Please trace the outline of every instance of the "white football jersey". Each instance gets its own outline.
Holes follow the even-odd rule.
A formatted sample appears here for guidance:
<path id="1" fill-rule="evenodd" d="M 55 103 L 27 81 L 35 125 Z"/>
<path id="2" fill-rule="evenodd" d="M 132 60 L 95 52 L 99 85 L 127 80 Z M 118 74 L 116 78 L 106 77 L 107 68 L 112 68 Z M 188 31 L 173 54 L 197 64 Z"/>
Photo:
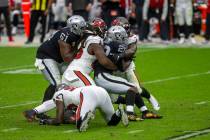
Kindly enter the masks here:
<path id="1" fill-rule="evenodd" d="M 97 36 L 91 36 L 93 35 L 89 36 L 86 40 L 85 39 L 84 46 L 82 46 L 79 50 L 79 51 L 73 61 L 72 61 L 68 67 L 68 69 L 75 70 L 83 72 L 87 74 L 90 74 L 93 70 L 92 63 L 93 65 L 93 63 L 96 59 L 95 55 L 89 54 L 88 49 L 89 45 L 93 43 L 101 44 L 103 43 L 103 39 L 101 37 Z"/>

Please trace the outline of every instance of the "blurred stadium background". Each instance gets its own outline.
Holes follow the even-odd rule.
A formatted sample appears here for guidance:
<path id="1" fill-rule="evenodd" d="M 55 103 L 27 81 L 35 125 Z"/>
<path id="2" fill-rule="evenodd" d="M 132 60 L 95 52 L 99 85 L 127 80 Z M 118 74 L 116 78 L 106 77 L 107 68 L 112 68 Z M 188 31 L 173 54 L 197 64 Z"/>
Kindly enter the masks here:
<path id="1" fill-rule="evenodd" d="M 187 29 L 184 29 L 180 27 L 177 21 L 178 17 L 176 7 L 181 0 L 173 1 L 175 0 L 167 0 L 167 14 L 164 25 L 167 30 L 164 31 L 165 38 L 160 37 L 161 35 L 161 30 L 160 25 L 163 21 L 159 18 L 162 13 L 163 6 L 155 7 L 151 5 L 148 7 L 147 14 L 150 15 L 147 20 L 149 27 L 145 26 L 143 28 L 147 27 L 147 34 L 143 33 L 142 25 L 144 24 L 145 20 L 143 16 L 144 14 L 144 7 L 145 1 L 149 1 L 153 3 L 157 0 L 1 0 L 0 5 L 1 20 L 0 29 L 0 46 L 24 46 L 25 44 L 33 44 L 33 46 L 37 46 L 51 35 L 56 30 L 64 26 L 67 18 L 73 14 L 78 14 L 83 16 L 87 20 L 94 17 L 102 17 L 106 22 L 109 27 L 111 20 L 118 16 L 124 16 L 128 18 L 131 24 L 132 32 L 139 35 L 140 39 L 139 43 L 143 44 L 154 43 L 158 43 L 166 45 L 171 44 L 180 44 L 189 43 L 199 45 L 204 45 L 209 43 L 209 29 L 210 23 L 208 18 L 210 13 L 209 6 L 209 0 L 193 0 L 191 7 L 193 11 L 192 15 L 193 28 L 192 33 L 195 34 L 195 42 L 190 41 L 190 39 L 184 42 L 180 42 L 181 34 L 183 32 L 188 32 L 188 25 L 185 25 Z M 30 17 L 36 11 L 42 11 L 38 14 L 39 18 L 33 18 L 30 22 Z M 29 37 L 30 33 L 30 24 L 35 32 L 35 38 L 33 41 L 33 37 Z M 166 0 L 158 0 L 157 3 L 161 2 Z M 3 17 L 5 12 L 7 18 Z M 31 24 L 37 22 L 36 26 Z M 189 34 L 184 37 L 188 38 Z M 46 23 L 42 21 L 46 19 Z M 47 5 L 52 2 L 50 6 Z M 192 0 L 185 0 L 190 1 Z"/>

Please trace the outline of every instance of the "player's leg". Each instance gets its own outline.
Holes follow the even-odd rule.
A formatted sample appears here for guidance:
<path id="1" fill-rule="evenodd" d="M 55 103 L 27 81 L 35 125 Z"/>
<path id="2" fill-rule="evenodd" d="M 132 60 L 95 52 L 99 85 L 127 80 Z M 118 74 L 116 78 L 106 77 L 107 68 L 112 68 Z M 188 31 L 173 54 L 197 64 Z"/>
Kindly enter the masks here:
<path id="1" fill-rule="evenodd" d="M 123 124 L 123 125 L 128 126 L 128 118 L 126 113 L 125 112 L 122 104 L 121 103 L 116 111 L 114 111 L 114 107 L 113 106 L 109 95 L 106 90 L 100 87 L 96 87 L 96 85 L 93 90 L 93 92 L 98 98 L 97 103 L 102 115 L 103 115 L 106 121 L 109 126 L 113 126 L 117 125 L 120 121 L 121 119 Z"/>
<path id="2" fill-rule="evenodd" d="M 186 26 L 187 24 L 186 29 L 186 34 L 188 35 L 186 35 L 189 39 L 192 44 L 196 44 L 196 42 L 194 38 L 193 27 L 192 22 L 193 24 L 192 18 L 193 20 L 193 11 L 192 2 L 191 4 L 190 2 L 186 8 L 185 14 L 186 22 Z"/>
<path id="3" fill-rule="evenodd" d="M 48 80 L 50 84 L 48 88 L 46 90 L 44 95 L 43 102 L 42 104 L 38 106 L 33 109 L 25 111 L 24 114 L 26 118 L 30 121 L 34 120 L 35 119 L 35 115 L 40 118 L 46 117 L 48 116 L 43 115 L 42 114 L 43 113 L 48 111 L 56 107 L 55 103 L 51 100 L 55 92 L 56 87 L 61 83 L 61 77 L 57 62 L 51 59 L 37 59 L 35 63 L 35 65 L 43 74 L 46 79 L 47 80 Z M 37 114 L 41 114 L 40 116 Z"/>
<path id="4" fill-rule="evenodd" d="M 93 119 L 94 119 L 94 113 L 97 106 L 97 97 L 92 94 L 90 90 L 85 87 L 83 87 L 85 88 L 81 90 L 80 95 L 80 103 L 77 109 L 76 114 L 76 124 L 77 128 L 80 132 L 85 131 L 86 131 L 89 125 L 90 120 Z"/>
<path id="5" fill-rule="evenodd" d="M 136 87 L 131 83 L 130 83 L 125 79 L 120 77 L 114 76 L 110 74 L 106 73 L 101 73 L 96 77 L 95 78 L 96 84 L 101 87 L 105 88 L 107 91 L 111 93 L 122 94 L 126 96 L 126 111 L 128 114 L 130 120 L 134 120 L 133 121 L 138 119 L 134 114 L 134 108 L 135 98 L 135 94 L 139 92 L 138 91 Z"/>
<path id="6" fill-rule="evenodd" d="M 55 92 L 56 87 L 61 84 L 61 74 L 59 68 L 59 63 L 58 63 L 55 61 L 51 59 L 43 59 L 42 62 L 43 67 L 44 65 L 44 69 L 41 69 L 42 74 L 43 74 L 46 79 L 50 84 L 48 88 L 46 89 L 44 99 L 43 97 L 43 101 L 45 101 L 51 99 L 52 99 L 53 96 Z"/>
<path id="7" fill-rule="evenodd" d="M 128 69 L 127 68 L 125 75 L 126 73 L 126 79 L 130 82 L 132 83 L 137 87 L 138 91 L 142 97 L 146 98 L 152 105 L 155 110 L 159 110 L 160 106 L 159 108 L 159 104 L 158 102 L 152 94 L 151 96 L 151 93 L 142 86 L 140 87 L 139 79 L 140 79 L 138 75 L 135 71 L 135 66 L 134 62 L 132 62 Z M 120 103 L 124 104 L 125 100 L 124 102 L 125 99 L 123 98 L 125 97 L 119 96 L 116 102 L 116 103 Z"/>
<path id="8" fill-rule="evenodd" d="M 56 106 L 52 99 L 47 101 L 46 101 L 42 103 L 42 104 L 38 106 L 33 109 L 24 111 L 23 114 L 25 117 L 29 122 L 34 121 L 36 116 L 38 115 L 38 117 L 42 119 L 47 118 L 49 117 L 45 115 L 40 115 L 39 117 L 39 114 L 42 114 L 56 107 Z"/>
<path id="9" fill-rule="evenodd" d="M 185 34 L 184 33 L 185 29 L 184 25 L 185 21 L 183 13 L 183 8 L 181 4 L 177 2 L 180 2 L 178 1 L 177 0 L 176 9 L 176 14 L 177 20 L 179 27 L 179 32 L 180 32 L 179 36 L 180 38 L 179 43 L 182 44 L 185 42 Z"/>

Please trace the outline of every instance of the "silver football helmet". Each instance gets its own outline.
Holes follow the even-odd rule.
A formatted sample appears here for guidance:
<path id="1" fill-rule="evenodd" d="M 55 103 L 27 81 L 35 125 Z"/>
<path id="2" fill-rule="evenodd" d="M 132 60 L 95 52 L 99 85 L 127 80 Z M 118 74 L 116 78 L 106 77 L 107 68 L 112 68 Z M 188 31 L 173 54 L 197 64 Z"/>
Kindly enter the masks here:
<path id="1" fill-rule="evenodd" d="M 70 31 L 77 35 L 82 35 L 87 26 L 87 25 L 83 17 L 78 15 L 74 15 L 70 17 L 67 21 L 67 27 L 70 27 Z"/>
<path id="2" fill-rule="evenodd" d="M 121 26 L 113 26 L 109 28 L 106 35 L 106 39 L 109 43 L 110 42 L 112 41 L 120 43 L 127 44 L 128 38 L 128 36 L 126 30 Z"/>

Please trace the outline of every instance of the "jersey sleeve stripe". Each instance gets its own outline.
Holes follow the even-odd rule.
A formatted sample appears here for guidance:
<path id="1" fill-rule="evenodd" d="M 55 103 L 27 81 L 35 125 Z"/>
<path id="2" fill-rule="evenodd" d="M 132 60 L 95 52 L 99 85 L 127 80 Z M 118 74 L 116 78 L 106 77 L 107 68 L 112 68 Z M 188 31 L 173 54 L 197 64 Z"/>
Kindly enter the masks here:
<path id="1" fill-rule="evenodd" d="M 74 72 L 82 81 L 85 85 L 86 86 L 92 85 L 90 81 L 79 71 L 74 71 Z"/>

